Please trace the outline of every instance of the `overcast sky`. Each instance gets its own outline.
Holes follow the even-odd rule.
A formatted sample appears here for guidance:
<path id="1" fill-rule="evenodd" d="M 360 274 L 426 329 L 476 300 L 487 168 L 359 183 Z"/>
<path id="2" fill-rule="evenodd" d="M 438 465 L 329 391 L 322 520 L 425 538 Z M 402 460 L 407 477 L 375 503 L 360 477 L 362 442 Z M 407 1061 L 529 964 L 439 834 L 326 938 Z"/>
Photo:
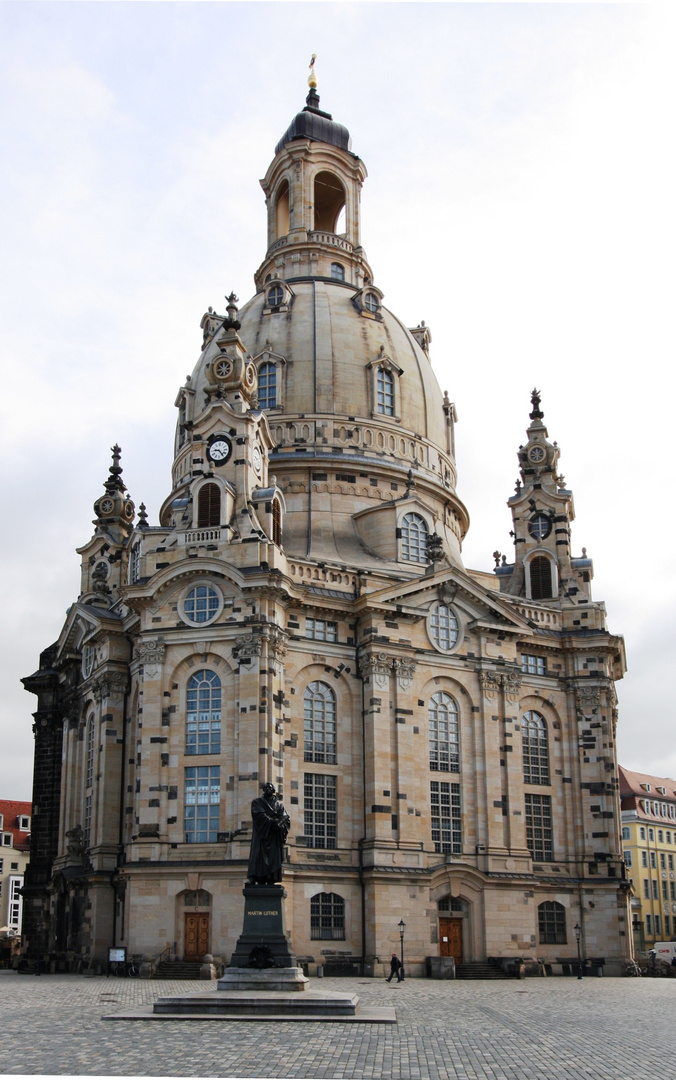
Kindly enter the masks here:
<path id="1" fill-rule="evenodd" d="M 17 681 L 37 668 L 39 652 L 56 639 L 80 585 L 78 547 L 92 536 L 92 504 L 101 491 L 115 440 L 123 447 L 124 479 L 137 505 L 145 500 L 152 523 L 170 487 L 176 391 L 200 354 L 200 316 L 234 289 L 243 301 L 254 291 L 252 275 L 265 253 L 266 215 L 260 183 L 280 136 L 305 101 L 308 58 L 316 51 L 321 104 L 346 126 L 369 171 L 363 194 L 362 239 L 386 304 L 410 327 L 425 319 L 432 331 L 432 358 L 441 386 L 458 405 L 459 492 L 472 517 L 463 557 L 470 568 L 492 569 L 495 548 L 512 557 L 507 499 L 512 493 L 534 384 L 541 390 L 545 421 L 562 450 L 560 467 L 575 496 L 574 554 L 585 546 L 595 565 L 594 598 L 607 604 L 609 629 L 626 637 L 629 671 L 620 685 L 619 762 L 630 768 L 676 777 L 676 752 L 670 684 L 676 634 L 673 469 L 675 180 L 673 154 L 675 17 L 667 5 L 371 3 L 6 3 L 0 7 L 0 117 L 4 164 L 0 177 L 2 414 L 3 596 L 0 797 L 31 798 L 33 699 Z"/>

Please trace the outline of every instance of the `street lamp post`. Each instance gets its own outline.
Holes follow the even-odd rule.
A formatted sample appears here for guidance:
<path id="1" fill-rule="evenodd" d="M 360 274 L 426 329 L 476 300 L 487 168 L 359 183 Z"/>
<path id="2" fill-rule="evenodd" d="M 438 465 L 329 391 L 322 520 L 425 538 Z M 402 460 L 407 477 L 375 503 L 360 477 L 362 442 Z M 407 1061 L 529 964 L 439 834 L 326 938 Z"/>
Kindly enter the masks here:
<path id="1" fill-rule="evenodd" d="M 574 928 L 577 943 L 578 959 L 578 980 L 583 978 L 582 970 L 581 949 L 581 928 L 579 924 L 576 924 Z"/>
<path id="2" fill-rule="evenodd" d="M 400 978 L 403 982 L 405 977 L 404 968 L 404 937 L 406 925 L 402 918 L 398 925 L 400 935 L 401 949 L 401 971 Z"/>
<path id="3" fill-rule="evenodd" d="M 40 976 L 40 959 L 41 937 L 42 928 L 43 928 L 41 920 L 35 922 L 36 938 L 36 956 L 34 972 L 34 976 Z"/>

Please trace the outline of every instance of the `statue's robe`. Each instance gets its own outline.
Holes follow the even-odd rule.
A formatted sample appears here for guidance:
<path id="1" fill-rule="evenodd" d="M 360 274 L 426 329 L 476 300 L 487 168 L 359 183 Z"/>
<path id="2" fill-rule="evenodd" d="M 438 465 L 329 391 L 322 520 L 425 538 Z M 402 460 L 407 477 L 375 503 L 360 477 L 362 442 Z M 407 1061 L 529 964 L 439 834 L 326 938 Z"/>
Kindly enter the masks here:
<path id="1" fill-rule="evenodd" d="M 248 881 L 280 881 L 282 876 L 283 849 L 290 824 L 290 820 L 282 802 L 275 798 L 270 802 L 263 795 L 252 801 L 252 810 L 253 832 L 248 869 Z"/>

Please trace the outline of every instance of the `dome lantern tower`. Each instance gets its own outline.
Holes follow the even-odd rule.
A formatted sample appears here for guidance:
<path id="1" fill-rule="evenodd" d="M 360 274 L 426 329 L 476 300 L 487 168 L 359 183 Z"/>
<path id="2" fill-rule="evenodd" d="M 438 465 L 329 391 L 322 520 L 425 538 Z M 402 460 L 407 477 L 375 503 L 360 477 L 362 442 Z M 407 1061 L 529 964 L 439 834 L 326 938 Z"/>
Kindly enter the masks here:
<path id="1" fill-rule="evenodd" d="M 372 281 L 372 274 L 360 242 L 360 204 L 361 188 L 367 173 L 365 165 L 350 149 L 351 142 L 348 130 L 319 107 L 320 98 L 312 85 L 304 109 L 296 115 L 275 148 L 275 156 L 261 184 L 265 193 L 268 215 L 268 244 L 266 256 L 255 276 L 256 289 L 260 290 L 271 279 L 289 280 L 299 276 L 327 278 L 344 281 L 359 288 Z"/>

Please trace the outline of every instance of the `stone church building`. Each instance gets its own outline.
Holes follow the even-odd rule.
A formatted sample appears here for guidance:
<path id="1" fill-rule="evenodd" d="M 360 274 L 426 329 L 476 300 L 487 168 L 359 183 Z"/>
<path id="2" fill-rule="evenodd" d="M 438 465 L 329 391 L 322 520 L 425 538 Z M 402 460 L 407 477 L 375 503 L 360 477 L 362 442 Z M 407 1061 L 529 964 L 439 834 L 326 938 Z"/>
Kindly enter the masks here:
<path id="1" fill-rule="evenodd" d="M 284 874 L 287 926 L 296 953 L 334 971 L 378 968 L 399 945 L 399 920 L 404 919 L 407 969 L 423 975 L 427 957 L 452 956 L 465 963 L 497 958 L 575 956 L 577 925 L 585 955 L 606 959 L 606 973 L 618 973 L 630 950 L 627 885 L 622 858 L 615 741 L 617 714 L 614 683 L 625 671 L 623 640 L 607 631 L 604 603 L 591 600 L 592 561 L 572 548 L 573 496 L 558 473 L 559 448 L 548 436 L 538 392 L 534 392 L 511 510 L 515 557 L 478 572 L 463 566 L 462 544 L 470 519 L 456 491 L 455 407 L 434 376 L 428 326 L 407 327 L 387 307 L 361 242 L 360 192 L 367 173 L 344 128 L 321 109 L 315 88 L 279 142 L 264 180 L 268 243 L 251 300 L 203 315 L 200 359 L 178 392 L 171 488 L 154 523 L 126 492 L 118 446 L 95 506 L 95 533 L 80 547 L 81 581 L 61 634 L 23 684 L 37 697 L 31 862 L 24 889 L 27 957 L 66 971 L 104 960 L 114 944 L 147 961 L 232 955 L 242 924 L 242 894 L 251 837 L 250 804 L 266 780 L 275 783 L 292 818 Z"/>

